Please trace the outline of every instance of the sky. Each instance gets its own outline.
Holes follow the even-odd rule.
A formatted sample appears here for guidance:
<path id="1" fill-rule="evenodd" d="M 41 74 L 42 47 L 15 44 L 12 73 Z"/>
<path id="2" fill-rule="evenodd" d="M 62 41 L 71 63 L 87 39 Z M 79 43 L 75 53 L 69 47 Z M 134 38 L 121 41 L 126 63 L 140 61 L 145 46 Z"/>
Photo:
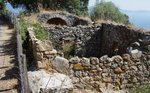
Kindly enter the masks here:
<path id="1" fill-rule="evenodd" d="M 104 0 L 107 1 L 113 1 L 111 2 L 115 3 L 115 5 L 119 7 L 119 8 L 124 10 L 139 11 L 150 11 L 150 0 Z M 89 0 L 89 7 L 90 7 L 95 5 L 95 1 L 97 0 Z"/>

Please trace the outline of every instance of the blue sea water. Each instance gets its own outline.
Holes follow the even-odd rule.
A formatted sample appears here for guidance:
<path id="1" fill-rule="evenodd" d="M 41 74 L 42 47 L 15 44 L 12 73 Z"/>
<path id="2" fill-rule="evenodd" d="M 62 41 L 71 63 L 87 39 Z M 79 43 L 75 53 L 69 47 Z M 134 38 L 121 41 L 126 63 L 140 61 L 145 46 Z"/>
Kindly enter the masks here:
<path id="1" fill-rule="evenodd" d="M 12 8 L 14 7 L 8 2 L 6 4 L 6 9 L 16 14 L 19 14 L 20 12 L 26 10 L 24 9 L 26 8 L 21 5 L 16 8 Z"/>
<path id="2" fill-rule="evenodd" d="M 150 11 L 126 11 L 122 10 L 122 12 L 128 15 L 129 17 L 130 22 L 134 25 L 139 28 L 142 28 L 146 30 L 150 30 Z"/>

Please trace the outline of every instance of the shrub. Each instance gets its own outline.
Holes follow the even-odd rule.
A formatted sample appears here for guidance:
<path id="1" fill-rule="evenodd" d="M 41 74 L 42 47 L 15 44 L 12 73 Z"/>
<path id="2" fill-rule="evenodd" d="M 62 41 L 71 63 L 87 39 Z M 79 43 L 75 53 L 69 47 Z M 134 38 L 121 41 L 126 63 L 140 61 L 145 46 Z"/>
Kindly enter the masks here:
<path id="1" fill-rule="evenodd" d="M 135 86 L 130 90 L 131 92 L 132 93 L 150 93 L 150 84 L 147 84 L 143 85 L 139 85 L 141 86 L 137 85 Z"/>
<path id="2" fill-rule="evenodd" d="M 74 41 L 70 41 L 70 42 L 65 43 L 63 47 L 63 52 L 66 58 L 69 58 L 70 55 L 73 56 L 75 49 L 75 42 Z"/>
<path id="3" fill-rule="evenodd" d="M 36 38 L 40 40 L 46 40 L 48 38 L 47 33 L 41 25 L 40 23 L 32 22 L 27 21 L 22 18 L 21 17 L 19 22 L 20 24 L 21 33 L 23 42 L 24 41 L 25 41 L 27 37 L 27 35 L 26 35 L 28 30 L 26 30 L 30 27 L 32 27 L 36 30 L 34 30 Z"/>
<path id="4" fill-rule="evenodd" d="M 129 19 L 127 15 L 120 12 L 118 8 L 111 2 L 109 2 L 101 1 L 100 3 L 96 4 L 96 5 L 93 9 L 93 10 L 90 15 L 92 16 L 90 17 L 94 20 L 99 20 L 100 19 L 105 20 L 109 20 L 121 23 L 128 24 L 129 24 Z"/>

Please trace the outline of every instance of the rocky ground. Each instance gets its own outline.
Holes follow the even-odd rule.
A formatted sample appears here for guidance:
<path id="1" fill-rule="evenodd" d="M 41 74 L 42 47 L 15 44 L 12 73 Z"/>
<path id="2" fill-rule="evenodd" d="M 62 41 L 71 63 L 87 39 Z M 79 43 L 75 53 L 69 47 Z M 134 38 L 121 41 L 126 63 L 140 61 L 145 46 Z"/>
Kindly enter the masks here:
<path id="1" fill-rule="evenodd" d="M 0 93 L 18 93 L 19 88 L 18 84 L 19 86 L 18 80 L 19 76 L 18 75 L 18 68 L 16 64 L 17 63 L 16 58 L 16 40 L 14 36 L 15 36 L 14 30 L 12 28 L 11 30 L 10 24 L 8 27 L 8 24 L 0 20 Z"/>

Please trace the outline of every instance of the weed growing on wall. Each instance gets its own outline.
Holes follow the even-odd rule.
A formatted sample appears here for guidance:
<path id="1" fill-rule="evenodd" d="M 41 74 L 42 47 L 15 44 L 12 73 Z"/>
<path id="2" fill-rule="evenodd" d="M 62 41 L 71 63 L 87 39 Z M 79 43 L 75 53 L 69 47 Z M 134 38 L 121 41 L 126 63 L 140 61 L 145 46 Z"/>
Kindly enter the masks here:
<path id="1" fill-rule="evenodd" d="M 46 40 L 48 38 L 47 33 L 41 25 L 40 23 L 34 22 L 30 22 L 26 20 L 25 20 L 22 18 L 20 18 L 20 25 L 22 38 L 23 42 L 25 39 L 26 41 L 27 35 L 28 30 L 26 30 L 30 27 L 33 27 L 34 28 L 34 32 L 36 36 L 37 39 L 42 40 Z"/>

